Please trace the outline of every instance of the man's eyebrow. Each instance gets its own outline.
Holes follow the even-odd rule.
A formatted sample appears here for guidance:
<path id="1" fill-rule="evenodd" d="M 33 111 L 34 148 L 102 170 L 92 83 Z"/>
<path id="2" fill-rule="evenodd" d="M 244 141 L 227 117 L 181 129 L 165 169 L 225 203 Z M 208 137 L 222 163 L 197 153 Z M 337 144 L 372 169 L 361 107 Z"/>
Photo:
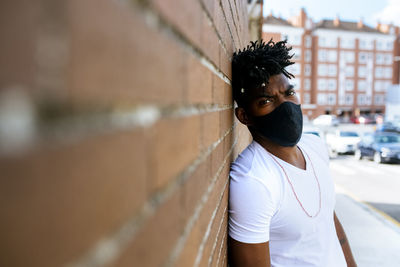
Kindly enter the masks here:
<path id="1" fill-rule="evenodd" d="M 286 92 L 291 90 L 294 89 L 294 85 L 290 84 L 289 84 L 286 90 Z"/>

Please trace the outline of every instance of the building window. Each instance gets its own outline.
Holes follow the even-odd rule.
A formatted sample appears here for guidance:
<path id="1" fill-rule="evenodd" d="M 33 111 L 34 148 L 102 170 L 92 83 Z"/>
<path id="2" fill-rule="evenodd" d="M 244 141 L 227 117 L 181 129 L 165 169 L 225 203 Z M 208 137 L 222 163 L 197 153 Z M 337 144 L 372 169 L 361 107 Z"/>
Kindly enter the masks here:
<path id="1" fill-rule="evenodd" d="M 386 50 L 390 51 L 393 50 L 393 42 L 392 41 L 388 41 L 386 44 Z"/>
<path id="2" fill-rule="evenodd" d="M 319 41 L 318 42 L 320 47 L 329 47 L 333 48 L 337 47 L 337 38 L 335 37 L 319 37 Z"/>
<path id="3" fill-rule="evenodd" d="M 381 67 L 376 67 L 375 70 L 375 77 L 378 78 L 382 78 L 384 73 L 383 72 L 383 68 Z"/>
<path id="4" fill-rule="evenodd" d="M 305 46 L 308 48 L 312 47 L 311 46 L 312 41 L 312 37 L 308 35 L 305 37 Z"/>
<path id="5" fill-rule="evenodd" d="M 288 43 L 291 45 L 301 45 L 301 35 L 295 34 L 293 35 L 291 35 L 287 36 Z"/>
<path id="6" fill-rule="evenodd" d="M 327 103 L 329 105 L 336 105 L 336 94 L 328 94 Z"/>
<path id="7" fill-rule="evenodd" d="M 337 66 L 335 65 L 331 65 L 333 64 L 329 65 L 328 70 L 329 77 L 330 76 L 336 76 L 337 74 Z"/>
<path id="8" fill-rule="evenodd" d="M 364 80 L 359 80 L 358 83 L 358 91 L 366 91 L 367 87 L 367 82 Z"/>
<path id="9" fill-rule="evenodd" d="M 320 105 L 326 105 L 327 99 L 326 94 L 320 93 L 317 95 L 317 104 Z"/>
<path id="10" fill-rule="evenodd" d="M 377 53 L 376 56 L 376 64 L 384 64 L 384 58 L 383 54 Z"/>
<path id="11" fill-rule="evenodd" d="M 326 79 L 318 79 L 318 90 L 323 91 L 327 89 L 327 83 Z"/>
<path id="12" fill-rule="evenodd" d="M 301 49 L 299 48 L 292 48 L 291 52 L 294 54 L 292 59 L 295 60 L 300 60 L 301 58 Z"/>
<path id="13" fill-rule="evenodd" d="M 385 54 L 384 57 L 385 64 L 390 65 L 393 63 L 392 55 L 390 54 Z"/>
<path id="14" fill-rule="evenodd" d="M 354 63 L 355 59 L 355 55 L 354 52 L 346 51 L 348 52 L 344 52 L 345 54 L 345 61 L 349 63 Z"/>
<path id="15" fill-rule="evenodd" d="M 312 58 L 311 50 L 306 50 L 305 53 L 305 61 L 307 62 L 311 62 L 311 56 Z"/>
<path id="16" fill-rule="evenodd" d="M 346 80 L 345 83 L 345 90 L 348 91 L 353 91 L 354 89 L 354 80 Z"/>
<path id="17" fill-rule="evenodd" d="M 309 79 L 305 79 L 304 82 L 304 89 L 306 90 L 310 90 L 311 88 L 311 80 Z"/>
<path id="18" fill-rule="evenodd" d="M 365 66 L 359 66 L 358 71 L 358 76 L 361 77 L 366 77 L 367 75 L 367 70 Z"/>
<path id="19" fill-rule="evenodd" d="M 305 71 L 304 72 L 305 76 L 310 76 L 311 74 L 311 65 L 309 64 L 305 64 Z"/>
<path id="20" fill-rule="evenodd" d="M 378 94 L 374 96 L 374 104 L 377 105 L 384 105 L 385 103 L 385 99 L 384 95 Z"/>
<path id="21" fill-rule="evenodd" d="M 359 55 L 359 63 L 366 64 L 367 62 L 368 54 L 365 52 L 360 52 Z"/>
<path id="22" fill-rule="evenodd" d="M 304 104 L 310 104 L 311 101 L 309 100 L 311 100 L 310 95 L 309 93 L 305 93 L 303 98 L 304 102 Z"/>
<path id="23" fill-rule="evenodd" d="M 291 65 L 287 67 L 287 71 L 293 74 L 294 75 L 299 75 L 301 71 L 301 64 L 297 63 L 292 65 Z"/>
<path id="24" fill-rule="evenodd" d="M 368 50 L 372 50 L 373 48 L 373 40 L 370 40 L 362 39 L 360 40 L 359 41 L 359 48 L 361 49 Z"/>
<path id="25" fill-rule="evenodd" d="M 327 65 L 325 64 L 319 64 L 318 67 L 318 75 L 321 76 L 327 76 Z"/>
<path id="26" fill-rule="evenodd" d="M 346 94 L 345 97 L 345 104 L 348 105 L 353 105 L 354 100 L 354 96 L 350 94 Z"/>
<path id="27" fill-rule="evenodd" d="M 357 96 L 357 103 L 360 105 L 365 105 L 366 103 L 366 95 L 360 94 Z"/>
<path id="28" fill-rule="evenodd" d="M 338 88 L 335 87 L 337 87 L 337 83 L 335 79 L 329 79 L 328 82 L 328 86 L 327 86 L 329 91 L 334 91 Z"/>
<path id="29" fill-rule="evenodd" d="M 376 43 L 376 49 L 379 50 L 384 50 L 384 42 L 380 40 L 377 40 Z"/>
<path id="30" fill-rule="evenodd" d="M 382 81 L 377 80 L 377 81 L 374 82 L 374 90 L 377 92 L 382 91 L 384 85 Z"/>
<path id="31" fill-rule="evenodd" d="M 327 50 L 324 50 L 322 49 L 318 51 L 318 60 L 321 62 L 326 62 L 327 60 Z"/>
<path id="32" fill-rule="evenodd" d="M 354 75 L 354 66 L 352 66 L 348 65 L 347 67 L 346 65 L 345 71 L 345 75 L 348 77 L 353 77 Z"/>
<path id="33" fill-rule="evenodd" d="M 387 67 L 385 68 L 384 69 L 384 77 L 387 78 L 392 78 L 392 68 L 388 67 Z"/>
<path id="34" fill-rule="evenodd" d="M 331 51 L 328 51 L 328 61 L 331 62 L 336 62 L 337 60 L 337 51 L 333 50 L 329 50 Z"/>
<path id="35" fill-rule="evenodd" d="M 341 48 L 354 48 L 355 46 L 355 41 L 354 39 L 346 38 L 341 38 L 340 41 Z"/>

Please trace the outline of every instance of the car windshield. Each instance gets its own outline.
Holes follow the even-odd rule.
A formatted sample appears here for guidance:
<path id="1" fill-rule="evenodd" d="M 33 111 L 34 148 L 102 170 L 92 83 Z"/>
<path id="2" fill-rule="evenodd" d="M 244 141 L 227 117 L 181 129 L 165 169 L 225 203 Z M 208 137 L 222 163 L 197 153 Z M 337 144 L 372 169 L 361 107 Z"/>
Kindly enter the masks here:
<path id="1" fill-rule="evenodd" d="M 358 134 L 355 132 L 340 132 L 340 136 L 343 137 L 358 137 Z"/>
<path id="2" fill-rule="evenodd" d="M 394 135 L 385 135 L 381 136 L 377 136 L 375 137 L 375 141 L 378 143 L 400 143 L 400 136 Z"/>

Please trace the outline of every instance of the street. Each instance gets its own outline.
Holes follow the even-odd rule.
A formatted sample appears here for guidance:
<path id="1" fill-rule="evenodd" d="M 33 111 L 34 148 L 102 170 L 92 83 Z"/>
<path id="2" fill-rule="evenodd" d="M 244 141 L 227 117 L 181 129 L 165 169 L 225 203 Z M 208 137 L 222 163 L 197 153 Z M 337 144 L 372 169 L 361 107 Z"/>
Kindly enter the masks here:
<path id="1" fill-rule="evenodd" d="M 400 222 L 400 196 L 399 192 L 400 184 L 400 164 L 378 164 L 372 161 L 365 159 L 361 160 L 357 160 L 351 155 L 340 155 L 336 158 L 331 159 L 330 164 L 332 176 L 337 186 L 340 187 L 359 200 L 369 204 L 377 209 L 382 211 L 390 216 Z"/>

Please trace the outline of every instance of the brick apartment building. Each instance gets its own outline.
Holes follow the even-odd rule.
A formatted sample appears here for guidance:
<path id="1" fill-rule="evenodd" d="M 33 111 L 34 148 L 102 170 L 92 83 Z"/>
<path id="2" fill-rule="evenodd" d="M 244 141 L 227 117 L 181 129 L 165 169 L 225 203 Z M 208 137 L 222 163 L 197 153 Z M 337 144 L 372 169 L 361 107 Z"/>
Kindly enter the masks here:
<path id="1" fill-rule="evenodd" d="M 275 17 L 271 14 L 264 19 L 262 37 L 266 40 L 272 38 L 276 41 L 287 39 L 289 44 L 293 47 L 295 65 L 290 66 L 289 70 L 297 77 L 292 81 L 297 88 L 304 112 L 310 119 L 322 114 L 335 114 L 347 120 L 352 116 L 357 116 L 361 114 L 367 114 L 384 113 L 386 88 L 393 83 L 397 83 L 397 63 L 394 59 L 398 50 L 395 45 L 398 33 L 398 27 L 387 25 L 378 24 L 376 28 L 372 28 L 364 24 L 362 20 L 355 22 L 342 21 L 338 18 L 331 20 L 325 20 L 315 23 L 308 17 L 303 8 L 299 15 L 287 20 Z"/>

